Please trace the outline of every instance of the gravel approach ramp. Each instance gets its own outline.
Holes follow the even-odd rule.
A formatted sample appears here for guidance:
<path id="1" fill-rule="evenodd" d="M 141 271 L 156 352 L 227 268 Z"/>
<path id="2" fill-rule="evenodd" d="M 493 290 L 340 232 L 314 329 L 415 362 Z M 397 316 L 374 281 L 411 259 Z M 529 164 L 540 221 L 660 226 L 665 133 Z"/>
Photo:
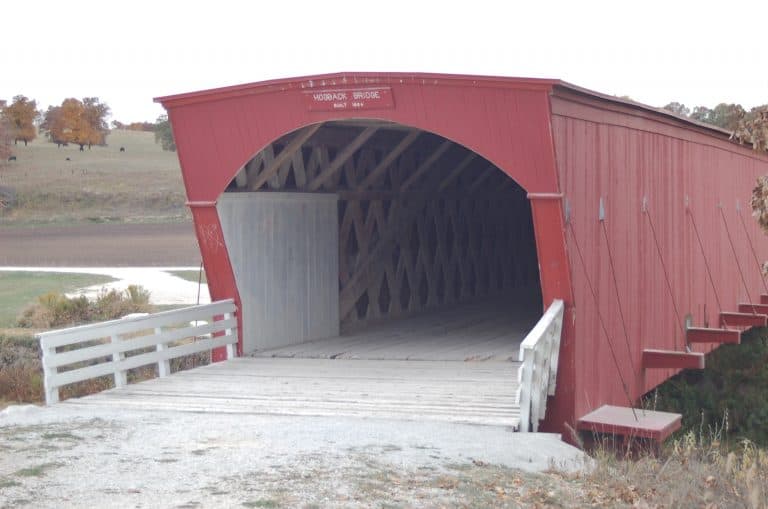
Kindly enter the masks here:
<path id="1" fill-rule="evenodd" d="M 560 440 L 558 435 L 512 432 L 509 426 L 464 424 L 433 420 L 205 412 L 152 406 L 152 398 L 145 398 L 146 405 L 98 404 L 111 394 L 106 394 L 49 407 L 10 407 L 0 414 L 0 506 L 63 507 L 328 507 L 332 508 L 499 506 L 519 507 L 511 498 L 506 501 L 486 483 L 506 479 L 508 488 L 522 494 L 547 482 L 539 473 L 554 467 L 571 471 L 589 465 L 582 452 Z"/>

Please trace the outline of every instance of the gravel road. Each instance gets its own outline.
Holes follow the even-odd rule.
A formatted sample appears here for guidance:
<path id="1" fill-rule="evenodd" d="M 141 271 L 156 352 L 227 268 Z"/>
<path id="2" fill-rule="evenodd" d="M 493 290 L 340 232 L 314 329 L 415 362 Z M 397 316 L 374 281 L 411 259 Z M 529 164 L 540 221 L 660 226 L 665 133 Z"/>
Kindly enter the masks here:
<path id="1" fill-rule="evenodd" d="M 502 427 L 462 425 L 428 422 L 252 415 L 206 415 L 178 412 L 116 411 L 96 408 L 88 412 L 65 403 L 52 408 L 10 407 L 0 414 L 0 506 L 69 507 L 403 507 L 477 506 L 517 507 L 526 494 L 549 483 L 545 475 L 535 473 L 557 466 L 566 471 L 585 466 L 583 454 L 552 435 L 514 433 Z"/>

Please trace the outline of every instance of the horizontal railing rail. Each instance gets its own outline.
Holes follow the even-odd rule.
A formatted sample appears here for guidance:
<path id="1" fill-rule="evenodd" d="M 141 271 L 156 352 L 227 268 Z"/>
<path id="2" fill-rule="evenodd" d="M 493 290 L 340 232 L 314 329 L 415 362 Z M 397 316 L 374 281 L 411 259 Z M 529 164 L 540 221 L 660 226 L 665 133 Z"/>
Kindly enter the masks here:
<path id="1" fill-rule="evenodd" d="M 114 320 L 41 333 L 37 335 L 41 347 L 46 403 L 50 405 L 59 401 L 59 389 L 66 385 L 107 375 L 113 375 L 115 387 L 127 385 L 127 370 L 154 364 L 158 365 L 158 377 L 171 374 L 170 361 L 177 358 L 226 346 L 227 358 L 234 358 L 237 339 L 236 307 L 232 299 L 209 304 Z"/>
<path id="2" fill-rule="evenodd" d="M 539 421 L 545 418 L 547 397 L 555 395 L 556 379 L 564 310 L 564 301 L 555 299 L 539 321 L 527 335 L 520 346 L 519 360 L 522 364 L 519 371 L 518 401 L 520 405 L 520 432 L 538 431 Z"/>

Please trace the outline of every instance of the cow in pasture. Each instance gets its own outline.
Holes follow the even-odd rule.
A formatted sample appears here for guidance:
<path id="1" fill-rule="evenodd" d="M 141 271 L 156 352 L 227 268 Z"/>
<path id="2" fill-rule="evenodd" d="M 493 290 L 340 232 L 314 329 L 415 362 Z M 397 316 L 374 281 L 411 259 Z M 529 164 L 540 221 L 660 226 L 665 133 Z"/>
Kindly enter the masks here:
<path id="1" fill-rule="evenodd" d="M 66 161 L 71 161 L 70 157 L 66 157 Z"/>
<path id="2" fill-rule="evenodd" d="M 125 152 L 126 150 L 124 149 L 126 148 L 121 146 L 119 150 L 121 152 Z"/>
<path id="3" fill-rule="evenodd" d="M 8 159 L 9 162 L 14 161 L 18 160 L 16 159 L 18 158 L 14 155 L 11 155 Z"/>

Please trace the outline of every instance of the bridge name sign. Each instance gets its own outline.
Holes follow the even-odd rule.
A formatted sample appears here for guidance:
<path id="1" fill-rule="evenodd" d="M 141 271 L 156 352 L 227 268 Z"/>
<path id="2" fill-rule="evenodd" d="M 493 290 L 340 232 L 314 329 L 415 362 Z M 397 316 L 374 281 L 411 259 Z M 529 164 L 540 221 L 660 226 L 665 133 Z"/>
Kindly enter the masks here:
<path id="1" fill-rule="evenodd" d="M 390 87 L 367 87 L 363 88 L 328 89 L 307 91 L 303 92 L 306 107 L 310 111 L 337 111 L 356 110 L 389 109 L 394 107 L 393 95 Z"/>

